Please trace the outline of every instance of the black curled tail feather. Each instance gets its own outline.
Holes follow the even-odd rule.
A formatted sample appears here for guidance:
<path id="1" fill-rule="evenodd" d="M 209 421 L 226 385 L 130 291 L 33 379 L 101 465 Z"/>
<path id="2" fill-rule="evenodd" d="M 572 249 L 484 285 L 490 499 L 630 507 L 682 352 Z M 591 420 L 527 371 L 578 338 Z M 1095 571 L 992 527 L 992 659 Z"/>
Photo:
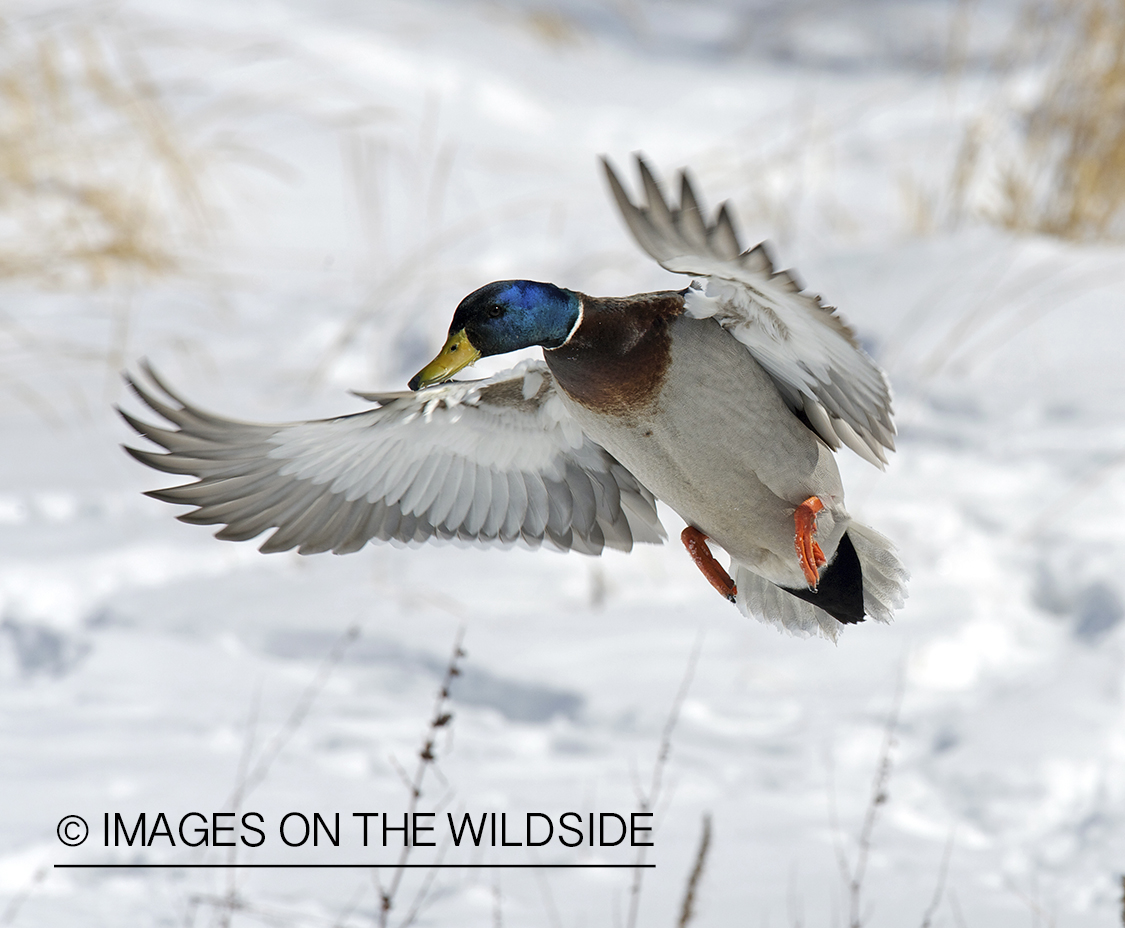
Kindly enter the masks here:
<path id="1" fill-rule="evenodd" d="M 834 558 L 822 575 L 816 590 L 781 587 L 784 591 L 821 609 L 843 624 L 857 624 L 865 619 L 863 574 L 859 558 L 846 531 L 840 541 Z"/>
<path id="2" fill-rule="evenodd" d="M 908 575 L 889 540 L 868 526 L 851 520 L 816 591 L 789 589 L 776 585 L 744 565 L 732 561 L 732 573 L 737 585 L 737 604 L 740 611 L 799 636 L 818 634 L 835 641 L 839 631 L 845 624 L 853 624 L 865 618 L 888 623 L 905 599 Z"/>

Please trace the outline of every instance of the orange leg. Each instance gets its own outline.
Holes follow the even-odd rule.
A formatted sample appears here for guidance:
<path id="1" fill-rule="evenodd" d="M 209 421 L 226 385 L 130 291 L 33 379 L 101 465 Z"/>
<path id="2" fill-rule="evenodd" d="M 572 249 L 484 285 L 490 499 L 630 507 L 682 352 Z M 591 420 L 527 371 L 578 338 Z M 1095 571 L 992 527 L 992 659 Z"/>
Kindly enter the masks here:
<path id="1" fill-rule="evenodd" d="M 821 548 L 815 540 L 816 529 L 816 514 L 824 508 L 822 501 L 813 495 L 800 504 L 794 512 L 795 532 L 795 546 L 804 575 L 810 588 L 815 591 L 819 581 L 818 568 L 826 563 L 826 559 Z"/>
<path id="2" fill-rule="evenodd" d="M 736 601 L 737 589 L 733 580 L 711 553 L 707 543 L 707 536 L 694 527 L 688 526 L 681 534 L 681 540 L 696 565 L 714 588 L 732 603 Z"/>

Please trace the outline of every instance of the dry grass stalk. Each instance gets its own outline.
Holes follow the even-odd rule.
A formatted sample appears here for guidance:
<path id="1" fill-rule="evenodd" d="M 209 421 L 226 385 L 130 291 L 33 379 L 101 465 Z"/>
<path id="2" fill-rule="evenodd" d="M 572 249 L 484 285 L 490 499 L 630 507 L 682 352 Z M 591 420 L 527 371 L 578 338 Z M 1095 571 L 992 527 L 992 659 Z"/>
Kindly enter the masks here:
<path id="1" fill-rule="evenodd" d="M 336 642 L 299 698 L 284 725 L 266 745 L 253 766 L 249 762 L 257 720 L 257 703 L 252 707 L 247 736 L 235 789 L 222 808 L 238 812 L 249 793 L 268 777 L 270 769 L 286 744 L 301 726 L 332 673 L 360 634 L 359 626 L 351 626 Z M 198 909 L 212 910 L 218 928 L 229 928 L 236 912 L 272 924 L 299 924 L 303 917 L 291 909 L 260 907 L 239 893 L 236 881 L 237 855 L 233 849 L 228 855 L 227 886 L 222 894 L 195 894 L 189 897 L 186 923 L 193 924 Z M 446 668 L 419 754 L 419 761 L 413 778 L 403 777 L 411 795 L 407 816 L 412 819 L 418 805 L 427 771 L 436 765 L 435 744 L 439 731 L 446 729 L 454 718 L 448 707 L 452 682 L 461 673 L 459 663 L 467 654 L 461 646 L 464 628 L 458 631 L 450 660 Z M 412 847 L 407 843 L 400 854 L 389 885 L 385 888 L 378 884 L 380 906 L 377 918 L 380 928 L 387 927 L 396 896 L 407 869 L 407 863 Z M 430 868 L 409 909 L 400 923 L 400 928 L 407 928 L 417 922 L 438 870 Z M 331 922 L 334 928 L 344 925 L 357 908 L 361 896 L 358 892 Z M 498 925 L 500 900 L 497 885 L 494 918 Z"/>
<path id="2" fill-rule="evenodd" d="M 1120 238 L 1125 232 L 1125 0 L 1045 0 L 1029 12 L 997 68 L 1017 74 L 1016 65 L 1023 60 L 1041 71 L 1041 85 L 1032 104 L 1005 108 L 1009 111 L 1002 119 L 978 118 L 968 128 L 951 183 L 949 223 L 955 227 L 969 199 L 971 185 L 991 172 L 992 202 L 979 210 L 986 219 L 1015 232 L 1045 234 L 1076 241 L 1095 241 Z"/>
<path id="3" fill-rule="evenodd" d="M 955 831 L 951 830 L 941 862 L 938 878 L 933 896 L 922 917 L 921 928 L 932 928 L 934 918 L 941 904 L 946 887 L 950 862 L 955 843 Z"/>
<path id="4" fill-rule="evenodd" d="M 153 81 L 122 35 L 78 24 L 23 26 L 0 23 L 0 278 L 21 278 L 52 286 L 99 286 L 121 278 L 154 277 L 177 269 L 179 248 L 203 231 L 205 218 L 198 167 L 164 105 Z"/>
<path id="5" fill-rule="evenodd" d="M 1009 181 L 1018 187 L 1016 202 L 1023 208 L 1011 219 L 1039 231 L 1070 239 L 1095 240 L 1119 235 L 1123 230 L 1118 222 L 1125 204 L 1125 0 L 1059 0 L 1042 23 L 1047 36 L 1061 43 L 1040 103 L 1030 114 L 1027 133 L 1030 159 L 1045 177 L 1040 188 L 1035 177 L 1012 176 Z"/>
<path id="6" fill-rule="evenodd" d="M 360 626 L 353 625 L 346 629 L 322 661 L 313 677 L 298 698 L 285 722 L 263 748 L 252 766 L 258 722 L 259 696 L 255 695 L 249 715 L 246 734 L 240 758 L 234 789 L 221 808 L 239 815 L 249 795 L 268 778 L 270 770 L 287 744 L 304 723 L 315 702 L 349 649 L 360 636 Z M 263 912 L 240 894 L 237 881 L 238 846 L 234 845 L 226 854 L 225 888 L 221 895 L 201 893 L 188 896 L 186 924 L 193 924 L 196 911 L 202 908 L 212 910 L 218 928 L 229 928 L 235 913 L 259 913 Z"/>
<path id="7" fill-rule="evenodd" d="M 694 865 L 687 884 L 677 928 L 687 928 L 695 914 L 695 905 L 698 889 L 706 864 L 707 857 L 710 847 L 712 832 L 711 816 L 705 813 L 703 820 L 701 838 Z"/>
<path id="8" fill-rule="evenodd" d="M 702 630 L 693 647 L 679 688 L 674 699 L 664 726 L 649 788 L 646 792 L 637 783 L 638 812 L 643 813 L 652 813 L 661 795 L 664 771 L 671 752 L 672 736 L 691 685 L 701 652 L 703 640 Z M 638 850 L 630 892 L 629 909 L 625 928 L 636 928 L 639 911 L 639 907 L 647 848 L 642 846 Z"/>
<path id="9" fill-rule="evenodd" d="M 352 625 L 345 630 L 322 661 L 313 678 L 301 694 L 283 725 L 263 748 L 252 767 L 248 764 L 252 746 L 253 731 L 257 723 L 257 705 L 252 710 L 247 745 L 240 760 L 240 774 L 232 794 L 223 805 L 224 809 L 239 810 L 250 793 L 266 780 L 272 767 L 290 740 L 303 724 L 320 694 L 352 645 L 360 638 L 361 630 L 358 625 Z"/>
<path id="10" fill-rule="evenodd" d="M 17 916 L 24 904 L 51 872 L 51 867 L 47 865 L 41 865 L 35 871 L 24 887 L 12 896 L 7 906 L 0 915 L 0 926 L 5 926 L 15 924 Z"/>
<path id="11" fill-rule="evenodd" d="M 902 184 L 908 222 L 913 232 L 925 235 L 936 228 L 957 229 L 966 218 L 974 216 L 1015 232 L 1051 235 L 1074 241 L 1114 240 L 1125 236 L 1125 0 L 1030 0 L 1032 4 L 992 66 L 1009 86 L 967 124 L 945 187 L 936 191 L 909 175 Z M 953 97 L 964 70 L 964 38 L 973 0 L 959 0 L 951 33 L 946 75 Z M 1037 84 L 1031 101 L 1012 99 L 1026 97 L 1029 78 Z"/>
<path id="12" fill-rule="evenodd" d="M 417 809 L 427 771 L 436 766 L 437 758 L 434 752 L 438 734 L 448 726 L 453 718 L 449 705 L 451 687 L 455 678 L 461 674 L 460 661 L 467 655 L 462 646 L 465 628 L 461 628 L 457 633 L 449 662 L 436 698 L 432 715 L 423 738 L 423 746 L 419 753 L 414 776 L 406 781 L 410 796 L 406 819 L 411 822 Z M 396 896 L 406 872 L 406 865 L 413 846 L 407 841 L 401 851 L 389 884 L 386 888 L 377 882 L 380 899 L 378 922 L 379 928 L 387 928 Z M 402 928 L 414 923 L 419 914 L 437 871 L 431 868 L 402 924 Z"/>
<path id="13" fill-rule="evenodd" d="M 849 896 L 849 911 L 847 928 L 862 928 L 871 912 L 864 912 L 863 893 L 868 861 L 873 844 L 874 829 L 880 810 L 888 800 L 888 788 L 893 767 L 892 752 L 897 743 L 897 731 L 903 696 L 903 682 L 900 678 L 891 712 L 884 726 L 884 735 L 870 797 L 856 844 L 856 857 L 854 867 L 843 846 L 836 811 L 834 788 L 830 780 L 829 797 L 830 824 L 835 838 L 837 862 Z"/>

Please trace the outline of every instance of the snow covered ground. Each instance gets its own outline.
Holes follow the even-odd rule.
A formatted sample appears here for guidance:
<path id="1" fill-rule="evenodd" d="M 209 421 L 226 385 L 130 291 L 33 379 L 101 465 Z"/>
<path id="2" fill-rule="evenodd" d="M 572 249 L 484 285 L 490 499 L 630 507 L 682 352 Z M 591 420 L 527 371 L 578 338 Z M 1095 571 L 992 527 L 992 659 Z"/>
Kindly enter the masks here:
<path id="1" fill-rule="evenodd" d="M 53 869 L 56 863 L 222 863 L 227 850 L 102 845 L 101 817 L 224 812 L 253 770 L 237 806 L 275 822 L 285 813 L 405 812 L 410 798 L 398 769 L 412 770 L 458 628 L 468 654 L 419 808 L 444 812 L 632 812 L 651 778 L 666 721 L 697 642 L 700 649 L 666 762 L 637 924 L 674 925 L 706 812 L 714 837 L 697 897 L 697 925 L 846 925 L 850 901 L 837 854 L 854 862 L 882 746 L 901 691 L 885 801 L 879 804 L 861 896 L 865 925 L 920 925 L 941 887 L 929 925 L 1115 925 L 1125 864 L 1125 588 L 1122 581 L 1125 423 L 1122 249 L 1012 236 L 977 223 L 917 236 L 903 188 L 942 192 L 968 115 L 997 92 L 985 58 L 1002 40 L 1011 10 L 1000 4 L 973 6 L 959 77 L 947 65 L 960 7 L 944 3 L 530 2 L 135 2 L 97 13 L 132 38 L 201 161 L 216 225 L 183 274 L 152 285 L 67 295 L 7 283 L 0 299 L 0 925 L 371 925 L 379 903 L 370 873 L 356 870 Z M 670 286 L 676 282 L 635 249 L 608 201 L 594 156 L 607 152 L 621 165 L 638 149 L 666 172 L 691 164 L 708 203 L 733 199 L 745 241 L 772 238 L 781 257 L 855 325 L 895 385 L 900 450 L 885 474 L 842 455 L 851 511 L 896 540 L 913 575 L 910 600 L 892 625 L 849 628 L 838 643 L 796 639 L 744 618 L 711 591 L 676 543 L 596 560 L 541 552 L 371 547 L 350 557 L 274 555 L 217 540 L 140 493 L 165 483 L 119 451 L 130 435 L 110 404 L 129 403 L 112 357 L 147 358 L 192 401 L 225 414 L 264 421 L 337 414 L 362 408 L 345 390 L 399 389 L 440 344 L 456 301 L 488 279 L 525 276 L 604 295 Z M 442 869 L 432 881 L 419 925 L 624 925 L 632 876 L 625 870 Z M 631 863 L 628 849 L 449 849 L 447 863 Z M 286 848 L 272 835 L 241 862 L 392 862 L 391 848 Z M 91 823 L 85 846 L 64 848 L 54 828 L 69 813 Z M 399 924 L 429 872 L 409 871 L 391 917 Z"/>

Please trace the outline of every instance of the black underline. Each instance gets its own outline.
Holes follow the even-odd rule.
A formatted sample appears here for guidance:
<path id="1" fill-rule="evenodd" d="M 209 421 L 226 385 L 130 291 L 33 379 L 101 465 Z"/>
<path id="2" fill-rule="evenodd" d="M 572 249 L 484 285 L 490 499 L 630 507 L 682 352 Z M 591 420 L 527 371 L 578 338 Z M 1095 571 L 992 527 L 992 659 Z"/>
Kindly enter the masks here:
<path id="1" fill-rule="evenodd" d="M 292 863 L 111 863 L 104 864 L 87 863 L 53 864 L 55 869 L 398 869 L 509 869 L 520 868 L 543 869 L 654 869 L 656 864 L 598 863 L 561 863 L 557 864 L 503 863 L 489 864 L 473 863 L 405 864 L 393 863 L 310 863 L 306 864 Z"/>

